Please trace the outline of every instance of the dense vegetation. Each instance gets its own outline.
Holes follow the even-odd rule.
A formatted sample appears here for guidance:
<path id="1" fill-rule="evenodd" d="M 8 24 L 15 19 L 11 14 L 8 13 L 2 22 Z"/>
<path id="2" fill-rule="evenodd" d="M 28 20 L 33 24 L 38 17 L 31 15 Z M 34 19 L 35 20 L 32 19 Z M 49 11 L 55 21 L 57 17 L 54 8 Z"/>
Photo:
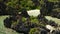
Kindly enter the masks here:
<path id="1" fill-rule="evenodd" d="M 55 17 L 60 19 L 60 0 L 0 0 L 0 8 L 1 6 L 0 11 L 0 15 L 9 15 L 11 17 L 6 18 L 4 21 L 4 23 L 5 27 L 10 28 L 20 33 L 29 34 L 60 34 L 60 30 L 57 30 L 57 29 L 51 33 L 50 33 L 48 29 L 45 28 L 45 27 L 47 24 L 52 26 L 56 28 L 56 27 L 60 26 L 53 21 L 52 20 L 48 21 L 45 17 L 46 16 L 50 16 Z M 25 11 L 23 10 L 29 11 L 27 10 L 32 10 L 33 9 L 39 9 L 41 13 L 41 15 L 39 15 L 36 17 L 31 16 L 26 18 L 27 17 L 23 17 L 22 14 L 17 14 L 20 12 Z"/>
<path id="2" fill-rule="evenodd" d="M 60 9 L 60 1 L 58 0 L 0 0 L 0 5 L 1 9 L 0 7 L 1 11 L 0 9 L 0 15 L 1 15 L 5 14 L 3 15 L 10 14 L 8 15 L 15 14 L 22 11 L 22 10 L 27 9 L 25 10 L 37 9 L 41 10 L 41 13 L 45 15 L 49 15 L 53 16 L 50 14 L 54 14 L 52 15 L 56 16 L 55 13 L 57 14 L 57 12 L 59 17 Z"/>

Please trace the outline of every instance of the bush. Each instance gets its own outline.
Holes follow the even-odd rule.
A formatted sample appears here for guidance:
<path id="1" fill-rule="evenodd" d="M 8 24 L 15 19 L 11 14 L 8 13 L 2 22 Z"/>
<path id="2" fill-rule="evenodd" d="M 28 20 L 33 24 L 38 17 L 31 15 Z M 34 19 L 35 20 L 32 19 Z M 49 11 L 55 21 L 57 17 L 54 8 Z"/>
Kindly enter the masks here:
<path id="1" fill-rule="evenodd" d="M 30 34 L 40 34 L 40 29 L 38 28 L 32 28 L 29 33 Z"/>

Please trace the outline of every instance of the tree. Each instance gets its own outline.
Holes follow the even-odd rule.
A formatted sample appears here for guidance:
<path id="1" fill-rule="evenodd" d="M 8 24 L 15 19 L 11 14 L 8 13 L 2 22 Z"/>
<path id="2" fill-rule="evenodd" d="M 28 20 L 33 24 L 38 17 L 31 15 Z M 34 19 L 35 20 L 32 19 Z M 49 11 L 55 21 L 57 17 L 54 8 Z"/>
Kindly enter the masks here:
<path id="1" fill-rule="evenodd" d="M 0 15 L 6 14 L 6 7 L 7 7 L 4 3 L 4 1 L 0 1 Z"/>

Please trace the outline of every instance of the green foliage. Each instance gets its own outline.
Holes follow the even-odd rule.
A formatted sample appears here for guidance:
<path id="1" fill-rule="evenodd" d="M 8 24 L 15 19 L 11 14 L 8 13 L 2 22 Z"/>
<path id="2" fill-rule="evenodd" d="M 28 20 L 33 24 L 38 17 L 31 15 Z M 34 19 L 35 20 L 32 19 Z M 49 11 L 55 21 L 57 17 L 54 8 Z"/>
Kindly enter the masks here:
<path id="1" fill-rule="evenodd" d="M 16 26 L 19 22 L 19 20 L 15 21 L 12 21 L 12 23 L 11 28 Z"/>
<path id="2" fill-rule="evenodd" d="M 31 0 L 8 0 L 8 2 L 6 2 L 6 5 L 7 5 L 6 11 L 7 10 L 8 13 L 11 13 L 11 14 L 17 11 L 17 12 L 20 12 L 23 8 L 26 8 L 27 10 L 31 10 L 31 9 L 41 9 L 42 8 L 42 6 L 44 6 L 45 5 L 46 6 L 46 4 L 45 4 L 44 0 L 39 1 L 40 2 L 40 5 L 37 6 L 35 6 L 35 3 L 32 2 Z M 37 17 L 34 17 L 32 16 L 30 18 L 31 21 L 30 21 L 31 23 L 35 23 L 36 25 L 38 25 L 38 26 L 45 26 L 46 24 L 43 23 L 43 22 L 41 22 L 39 23 L 39 20 L 37 19 Z M 34 34 L 36 33 L 39 34 L 40 30 L 39 28 L 33 28 L 30 30 L 29 34 Z M 58 4 L 55 7 L 57 6 L 58 7 L 53 9 L 51 7 L 52 11 L 57 11 L 57 12 L 60 12 L 60 8 L 58 8 L 59 5 Z M 16 26 L 18 24 L 19 20 L 16 21 L 12 21 L 12 25 L 13 27 Z M 25 25 L 24 26 L 28 26 L 28 24 L 25 24 L 25 22 L 27 21 L 27 18 L 24 17 L 22 17 L 22 20 L 24 22 Z M 53 3 L 56 3 L 57 2 L 59 3 L 59 1 L 58 0 L 48 0 L 48 2 L 53 2 Z M 44 10 L 46 10 L 44 11 L 44 14 L 46 14 L 45 11 L 47 12 L 48 11 L 48 9 L 46 9 L 46 7 L 44 7 Z M 0 24 L 1 26 L 0 27 L 2 29 L 2 26 L 4 25 Z M 0 34 L 2 34 L 2 33 L 5 34 L 6 33 L 0 32 Z M 0 23 L 2 23 L 3 21 L 0 20 Z M 3 0 L 0 0 L 0 2 L 3 2 Z M 43 5 L 41 6 L 41 5 Z M 56 21 L 56 22 L 58 22 Z M 50 7 L 50 6 L 49 7 Z M 56 19 L 55 19 L 56 20 Z"/>
<path id="3" fill-rule="evenodd" d="M 1 3 L 3 0 L 0 0 Z"/>
<path id="4" fill-rule="evenodd" d="M 37 17 L 35 17 L 31 16 L 30 18 L 32 23 L 34 23 L 38 24 L 39 21 L 38 21 Z"/>
<path id="5" fill-rule="evenodd" d="M 18 5 L 18 0 L 11 0 L 5 4 L 12 7 L 16 7 L 17 3 Z"/>
<path id="6" fill-rule="evenodd" d="M 29 18 L 31 23 L 34 23 L 38 26 L 44 26 L 46 25 L 42 23 L 44 22 L 40 23 L 39 24 L 39 19 L 38 21 L 37 17 L 30 16 L 32 17 Z M 28 21 L 27 20 L 27 18 L 23 17 L 22 20 L 24 22 Z"/>
<path id="7" fill-rule="evenodd" d="M 53 9 L 53 11 L 60 12 L 60 8 L 55 8 L 57 9 Z"/>
<path id="8" fill-rule="evenodd" d="M 40 2 L 40 4 L 44 4 L 44 1 L 42 0 Z"/>
<path id="9" fill-rule="evenodd" d="M 6 1 L 6 5 L 19 10 L 16 10 L 19 12 L 24 8 L 28 9 L 26 10 L 36 9 L 40 9 L 40 6 L 35 6 L 35 4 L 30 0 L 11 0 L 7 2 Z"/>
<path id="10" fill-rule="evenodd" d="M 22 17 L 22 21 L 25 22 L 26 22 L 27 19 L 24 17 Z"/>
<path id="11" fill-rule="evenodd" d="M 47 0 L 50 2 L 58 2 L 58 0 Z"/>
<path id="12" fill-rule="evenodd" d="M 20 4 L 21 8 L 26 8 L 27 10 L 32 9 L 30 8 L 34 5 L 32 1 L 30 0 L 21 0 L 20 2 L 21 6 Z"/>
<path id="13" fill-rule="evenodd" d="M 6 8 L 8 11 L 7 11 L 8 13 L 12 13 L 17 11 L 17 12 L 20 12 L 23 8 L 26 8 L 27 10 L 31 10 L 31 9 L 41 9 L 43 5 L 45 5 L 45 3 L 44 0 L 37 0 L 38 2 L 36 2 L 34 3 L 32 0 L 6 0 L 6 2 L 4 2 L 7 5 L 8 8 Z M 56 2 L 59 2 L 59 0 L 48 0 L 48 2 L 53 2 L 56 3 Z M 35 5 L 35 3 L 38 3 L 38 2 L 41 3 L 39 5 Z M 3 0 L 0 0 L 1 3 Z M 11 9 L 9 7 L 11 7 Z M 14 8 L 12 9 L 12 8 Z M 16 10 L 14 11 L 14 10 Z M 45 8 L 46 9 L 46 8 Z M 46 11 L 47 11 L 47 10 Z"/>
<path id="14" fill-rule="evenodd" d="M 29 33 L 30 34 L 40 34 L 40 29 L 38 28 L 32 28 Z"/>
<path id="15" fill-rule="evenodd" d="M 37 18 L 38 17 L 34 17 L 32 16 L 28 19 L 30 19 L 32 23 L 36 23 L 37 24 L 39 22 Z M 26 22 L 27 18 L 23 17 L 22 20 L 24 22 Z"/>

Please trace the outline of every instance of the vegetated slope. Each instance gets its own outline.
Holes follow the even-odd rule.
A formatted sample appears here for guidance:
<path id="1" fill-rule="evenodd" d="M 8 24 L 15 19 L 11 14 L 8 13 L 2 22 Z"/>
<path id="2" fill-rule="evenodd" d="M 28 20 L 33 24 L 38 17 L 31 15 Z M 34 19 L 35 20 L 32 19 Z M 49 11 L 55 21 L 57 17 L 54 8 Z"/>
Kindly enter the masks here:
<path id="1" fill-rule="evenodd" d="M 9 16 L 0 16 L 0 34 L 19 34 L 17 32 L 11 29 L 7 28 L 4 27 L 4 25 L 3 20 L 7 17 Z"/>
<path id="2" fill-rule="evenodd" d="M 21 34 L 19 33 L 18 33 L 15 31 L 11 29 L 7 28 L 4 27 L 4 25 L 3 20 L 7 17 L 9 16 L 0 16 L 0 34 Z M 54 18 L 50 16 L 45 16 L 46 19 L 54 21 L 58 24 L 60 25 L 60 19 Z"/>

